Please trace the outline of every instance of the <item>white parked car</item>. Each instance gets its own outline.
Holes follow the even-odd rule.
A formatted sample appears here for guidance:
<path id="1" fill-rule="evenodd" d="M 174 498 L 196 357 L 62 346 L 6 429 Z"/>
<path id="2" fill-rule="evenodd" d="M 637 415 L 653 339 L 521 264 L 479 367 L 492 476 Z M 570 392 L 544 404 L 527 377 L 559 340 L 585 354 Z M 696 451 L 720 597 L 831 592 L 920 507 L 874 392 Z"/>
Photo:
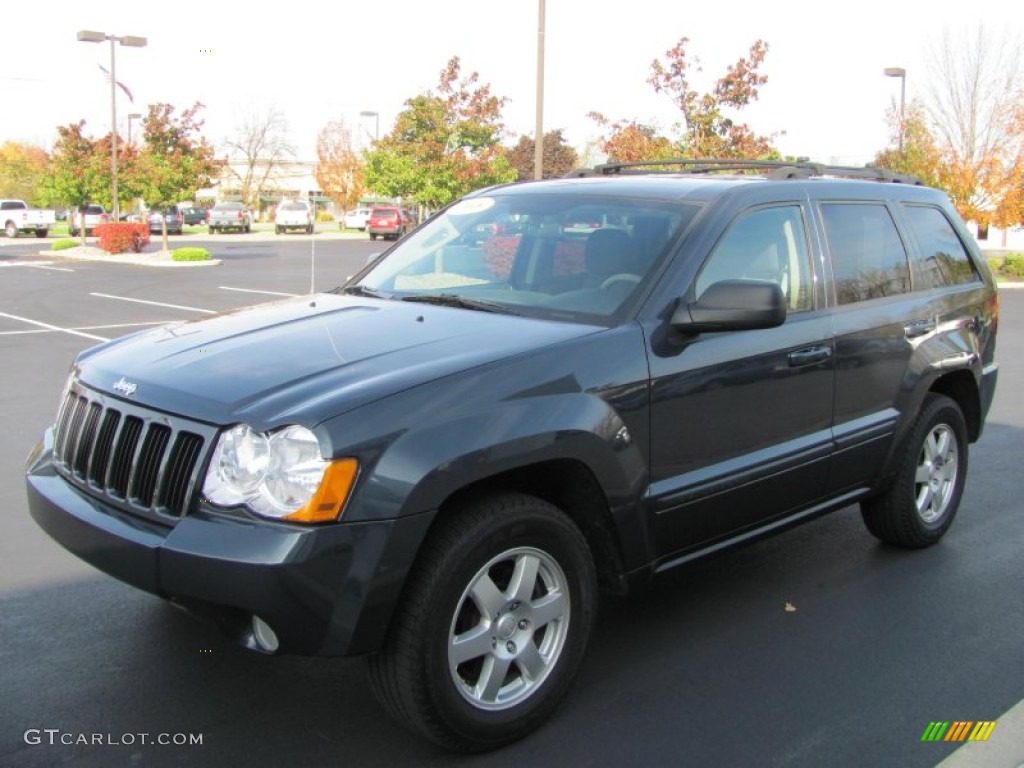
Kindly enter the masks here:
<path id="1" fill-rule="evenodd" d="M 358 208 L 345 213 L 342 220 L 343 229 L 356 229 L 361 231 L 365 231 L 371 208 Z"/>
<path id="2" fill-rule="evenodd" d="M 309 202 L 302 200 L 284 200 L 278 206 L 275 213 L 275 234 L 280 234 L 290 229 L 299 229 L 304 231 L 308 234 L 313 234 L 315 215 Z"/>

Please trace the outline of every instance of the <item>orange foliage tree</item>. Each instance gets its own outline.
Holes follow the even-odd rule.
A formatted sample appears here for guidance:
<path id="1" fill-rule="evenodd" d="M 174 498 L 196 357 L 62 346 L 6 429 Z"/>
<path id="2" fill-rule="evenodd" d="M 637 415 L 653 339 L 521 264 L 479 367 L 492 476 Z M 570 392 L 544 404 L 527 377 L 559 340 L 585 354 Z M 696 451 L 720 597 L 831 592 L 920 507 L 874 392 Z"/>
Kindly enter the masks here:
<path id="1" fill-rule="evenodd" d="M 611 133 L 602 139 L 602 147 L 611 159 L 619 161 L 664 159 L 668 157 L 754 159 L 778 158 L 779 154 L 772 144 L 773 136 L 759 136 L 747 124 L 739 122 L 730 115 L 759 98 L 759 90 L 768 80 L 758 71 L 768 51 L 768 44 L 759 39 L 751 46 L 748 56 L 739 58 L 714 85 L 711 91 L 702 94 L 691 85 L 691 73 L 701 72 L 700 59 L 689 55 L 687 49 L 689 38 L 683 37 L 665 53 L 665 61 L 654 59 L 647 82 L 659 93 L 667 94 L 681 112 L 683 133 L 675 140 L 659 135 L 654 127 L 629 120 L 610 121 L 598 112 L 592 112 L 588 115 Z"/>
<path id="2" fill-rule="evenodd" d="M 331 121 L 319 133 L 317 139 L 317 164 L 315 170 L 315 176 L 320 187 L 325 194 L 341 204 L 345 210 L 355 206 L 364 190 L 362 162 L 353 145 L 353 138 L 351 129 L 342 121 Z"/>

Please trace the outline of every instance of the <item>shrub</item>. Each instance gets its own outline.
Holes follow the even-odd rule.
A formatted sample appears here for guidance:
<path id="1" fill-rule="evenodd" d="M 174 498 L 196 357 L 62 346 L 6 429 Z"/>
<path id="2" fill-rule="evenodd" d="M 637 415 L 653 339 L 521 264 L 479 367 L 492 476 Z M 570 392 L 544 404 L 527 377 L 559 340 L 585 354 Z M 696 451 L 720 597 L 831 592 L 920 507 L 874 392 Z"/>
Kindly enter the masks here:
<path id="1" fill-rule="evenodd" d="M 332 213 L 328 211 L 324 210 L 318 210 L 315 217 L 315 221 L 319 223 L 334 223 L 334 217 Z"/>
<path id="2" fill-rule="evenodd" d="M 97 226 L 94 230 L 99 239 L 99 245 L 101 249 L 111 254 L 119 254 L 131 250 L 138 254 L 150 240 L 150 236 L 148 224 L 138 223 L 116 222 Z"/>
<path id="3" fill-rule="evenodd" d="M 209 251 L 203 248 L 197 247 L 182 247 L 174 250 L 171 255 L 172 261 L 204 261 L 212 259 Z"/>
<path id="4" fill-rule="evenodd" d="M 1024 254 L 1018 253 L 1014 253 L 1006 256 L 1000 267 L 1000 272 L 1005 276 L 1016 279 L 1024 279 Z"/>
<path id="5" fill-rule="evenodd" d="M 53 242 L 50 247 L 50 250 L 55 251 L 61 251 L 78 246 L 81 243 L 75 239 L 66 239 L 68 238 L 59 240 Z"/>
<path id="6" fill-rule="evenodd" d="M 1024 279 L 1024 253 L 1011 253 L 1003 257 L 988 257 L 988 263 L 993 273 L 998 277 L 1016 280 L 1020 280 Z"/>

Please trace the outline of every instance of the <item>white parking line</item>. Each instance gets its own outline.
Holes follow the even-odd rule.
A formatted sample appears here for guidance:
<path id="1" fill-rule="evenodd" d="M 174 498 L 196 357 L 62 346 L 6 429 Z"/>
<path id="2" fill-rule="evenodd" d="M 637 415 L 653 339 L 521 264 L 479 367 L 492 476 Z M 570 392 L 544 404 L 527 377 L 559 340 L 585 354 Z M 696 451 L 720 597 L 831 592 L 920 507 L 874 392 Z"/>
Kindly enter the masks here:
<path id="1" fill-rule="evenodd" d="M 147 305 L 164 307 L 208 314 L 217 314 L 217 311 L 188 306 L 144 300 L 95 292 L 88 294 L 92 296 L 142 304 Z"/>
<path id="2" fill-rule="evenodd" d="M 0 336 L 42 334 L 57 332 L 72 331 L 82 331 L 117 328 L 129 328 L 141 326 L 152 326 L 165 325 L 175 321 L 166 320 L 164 321 L 154 321 L 134 323 L 125 323 L 90 326 L 79 326 L 74 328 L 64 329 L 48 329 L 44 328 L 27 330 L 11 331 L 4 331 L 0 332 Z"/>
<path id="3" fill-rule="evenodd" d="M 224 290 L 249 293 L 262 294 L 287 297 L 293 297 L 299 294 L 280 292 L 270 291 L 240 288 L 223 286 L 219 286 L 220 289 Z"/>
<path id="4" fill-rule="evenodd" d="M 83 332 L 67 328 L 63 328 L 39 321 L 31 320 L 27 318 L 0 312 L 0 317 L 2 317 L 18 321 L 41 327 L 53 331 L 57 331 L 95 340 L 108 342 L 109 338 Z"/>
<path id="5" fill-rule="evenodd" d="M 15 261 L 13 262 L 0 262 L 0 267 L 28 267 L 53 270 L 54 271 L 58 271 L 73 272 L 73 269 L 49 266 L 54 262 L 50 261 L 33 262 Z"/>

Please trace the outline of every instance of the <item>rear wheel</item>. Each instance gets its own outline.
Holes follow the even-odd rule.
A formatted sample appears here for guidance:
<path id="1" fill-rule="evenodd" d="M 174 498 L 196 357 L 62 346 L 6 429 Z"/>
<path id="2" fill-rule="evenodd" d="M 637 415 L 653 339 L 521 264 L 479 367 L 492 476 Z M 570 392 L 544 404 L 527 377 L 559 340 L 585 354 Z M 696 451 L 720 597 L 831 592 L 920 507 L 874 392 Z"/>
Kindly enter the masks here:
<path id="1" fill-rule="evenodd" d="M 882 494 L 861 503 L 862 516 L 869 531 L 882 541 L 903 547 L 921 548 L 938 542 L 952 524 L 962 495 L 968 463 L 968 440 L 965 420 L 957 403 L 948 397 L 929 393 L 903 446 L 897 475 L 892 485 Z"/>
<path id="2" fill-rule="evenodd" d="M 371 232 L 369 235 L 369 238 L 371 241 L 376 240 L 377 236 L 376 234 Z"/>
<path id="3" fill-rule="evenodd" d="M 568 692 L 585 650 L 597 607 L 596 573 L 586 540 L 574 523 L 557 508 L 533 496 L 510 494 L 485 499 L 456 513 L 431 534 L 414 567 L 383 650 L 369 659 L 370 679 L 377 697 L 392 715 L 426 737 L 450 749 L 467 752 L 489 750 L 519 739 L 540 725 Z"/>
<path id="4" fill-rule="evenodd" d="M 44 238 L 47 236 L 48 232 L 46 229 L 37 229 L 35 232 L 37 238 Z"/>

